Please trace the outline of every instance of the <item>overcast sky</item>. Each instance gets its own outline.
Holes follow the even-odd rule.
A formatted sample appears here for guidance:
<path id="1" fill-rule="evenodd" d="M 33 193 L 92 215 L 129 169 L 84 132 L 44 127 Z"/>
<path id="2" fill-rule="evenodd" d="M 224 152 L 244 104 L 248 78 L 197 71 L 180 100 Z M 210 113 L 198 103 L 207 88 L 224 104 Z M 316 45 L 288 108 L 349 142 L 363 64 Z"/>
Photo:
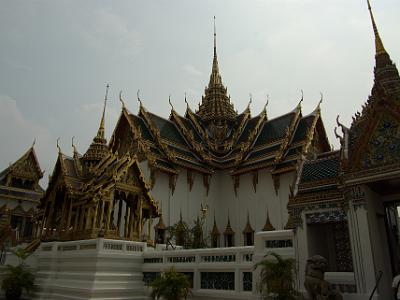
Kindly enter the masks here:
<path id="1" fill-rule="evenodd" d="M 170 111 L 168 100 L 169 94 L 177 112 L 183 114 L 185 110 L 184 95 L 185 91 L 192 109 L 196 108 L 209 78 L 212 60 L 213 42 L 213 15 L 217 20 L 217 47 L 221 74 L 236 109 L 240 112 L 244 110 L 249 100 L 249 93 L 253 94 L 252 115 L 259 114 L 269 93 L 268 116 L 273 118 L 295 108 L 304 89 L 303 114 L 309 114 L 314 108 L 323 92 L 322 116 L 331 143 L 338 146 L 333 134 L 336 115 L 340 114 L 342 121 L 349 126 L 353 115 L 367 99 L 373 83 L 374 49 L 373 33 L 365 0 L 240 0 L 122 1 L 108 1 L 0 0 L 0 169 L 4 169 L 26 151 L 36 137 L 36 150 L 46 178 L 52 171 L 57 154 L 56 139 L 61 136 L 60 144 L 64 153 L 71 154 L 71 137 L 75 135 L 75 142 L 79 151 L 84 152 L 97 131 L 106 84 L 111 84 L 106 120 L 106 132 L 109 139 L 121 110 L 118 94 L 121 89 L 128 109 L 135 113 L 139 110 L 135 92 L 140 89 L 141 99 L 148 110 L 167 118 Z M 399 26 L 400 0 L 371 0 L 376 20 L 385 46 L 394 61 L 400 63 L 400 51 Z M 46 186 L 47 178 L 41 184 Z"/>

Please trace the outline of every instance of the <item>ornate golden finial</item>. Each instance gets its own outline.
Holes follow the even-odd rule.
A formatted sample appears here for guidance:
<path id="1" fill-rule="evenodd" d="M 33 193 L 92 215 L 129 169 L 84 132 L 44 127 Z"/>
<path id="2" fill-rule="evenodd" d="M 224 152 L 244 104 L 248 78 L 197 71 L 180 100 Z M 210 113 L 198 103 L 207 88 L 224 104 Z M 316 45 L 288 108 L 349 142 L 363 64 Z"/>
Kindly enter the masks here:
<path id="1" fill-rule="evenodd" d="M 141 108 L 143 105 L 139 95 L 140 93 L 140 89 L 138 89 L 137 92 L 137 99 L 140 104 Z"/>
<path id="2" fill-rule="evenodd" d="M 122 104 L 122 109 L 123 109 L 127 108 L 125 106 L 124 100 L 122 98 L 122 89 L 119 93 L 119 99 Z"/>
<path id="3" fill-rule="evenodd" d="M 304 98 L 303 99 L 303 94 L 302 92 L 302 97 L 298 103 L 295 109 L 295 111 L 297 111 L 301 110 L 301 103 L 303 102 Z"/>
<path id="4" fill-rule="evenodd" d="M 58 137 L 56 143 L 57 147 L 59 151 L 60 154 L 61 152 L 61 148 L 59 144 L 60 137 Z"/>
<path id="5" fill-rule="evenodd" d="M 171 95 L 169 95 L 169 99 L 168 99 L 170 107 L 171 105 L 171 110 L 174 111 L 174 108 L 171 102 Z"/>
<path id="6" fill-rule="evenodd" d="M 214 55 L 216 58 L 217 53 L 216 55 L 216 18 L 214 15 Z"/>
<path id="7" fill-rule="evenodd" d="M 185 91 L 184 97 L 185 95 L 184 100 L 187 106 L 187 110 L 189 107 L 189 105 L 187 99 L 187 95 Z"/>
<path id="8" fill-rule="evenodd" d="M 269 103 L 269 98 L 270 100 L 269 94 L 267 94 L 267 100 L 264 106 L 263 110 L 266 111 L 266 109 Z"/>
<path id="9" fill-rule="evenodd" d="M 384 47 L 378 31 L 375 21 L 370 3 L 370 2 L 371 1 L 367 0 L 368 8 L 370 15 L 373 28 L 375 37 L 375 39 L 376 55 L 382 54 L 387 52 L 386 51 Z"/>
<path id="10" fill-rule="evenodd" d="M 106 86 L 106 91 L 104 100 L 103 111 L 101 120 L 99 128 L 97 135 L 98 138 L 104 139 L 105 118 L 105 113 L 107 100 L 109 88 L 110 86 L 108 83 Z"/>
<path id="11" fill-rule="evenodd" d="M 250 106 L 252 102 L 252 95 L 253 94 L 249 93 L 249 102 L 247 106 L 247 109 L 250 109 Z"/>
<path id="12" fill-rule="evenodd" d="M 317 106 L 315 110 L 318 111 L 320 111 L 320 106 L 323 101 L 323 94 L 324 93 L 320 92 L 320 99 Z"/>
<path id="13" fill-rule="evenodd" d="M 75 136 L 72 136 L 72 145 L 74 153 L 74 154 L 77 153 L 77 150 L 75 146 L 74 141 Z"/>

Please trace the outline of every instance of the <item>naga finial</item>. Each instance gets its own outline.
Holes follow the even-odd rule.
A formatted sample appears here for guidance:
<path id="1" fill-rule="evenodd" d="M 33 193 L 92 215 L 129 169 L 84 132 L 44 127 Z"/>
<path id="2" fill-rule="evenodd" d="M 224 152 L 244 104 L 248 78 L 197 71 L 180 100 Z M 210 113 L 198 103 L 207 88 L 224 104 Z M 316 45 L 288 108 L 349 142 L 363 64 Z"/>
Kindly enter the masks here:
<path id="1" fill-rule="evenodd" d="M 171 105 L 171 110 L 175 111 L 174 110 L 174 108 L 171 102 L 171 95 L 169 95 L 169 99 L 168 99 L 170 107 Z"/>
<path id="2" fill-rule="evenodd" d="M 323 94 L 324 93 L 320 92 L 320 97 L 319 106 L 323 101 Z"/>
<path id="3" fill-rule="evenodd" d="M 60 154 L 61 152 L 61 148 L 59 144 L 60 137 L 58 137 L 56 143 L 57 147 L 59 151 Z"/>
<path id="4" fill-rule="evenodd" d="M 300 102 L 303 101 L 304 97 L 304 93 L 302 88 L 301 91 L 301 98 Z"/>
<path id="5" fill-rule="evenodd" d="M 36 137 L 35 136 L 31 147 L 32 149 L 35 145 L 36 141 Z"/>
<path id="6" fill-rule="evenodd" d="M 247 106 L 247 109 L 250 109 L 250 106 L 252 102 L 252 93 L 249 93 L 249 102 Z"/>
<path id="7" fill-rule="evenodd" d="M 269 94 L 267 94 L 267 100 L 264 106 L 263 110 L 265 111 L 267 106 L 268 106 L 270 98 Z"/>
<path id="8" fill-rule="evenodd" d="M 187 107 L 187 111 L 189 108 L 189 104 L 187 100 L 187 94 L 185 91 L 185 99 L 184 99 Z"/>
<path id="9" fill-rule="evenodd" d="M 137 92 L 137 99 L 140 104 L 140 106 L 143 106 L 142 102 L 140 98 L 140 89 L 138 89 Z"/>
<path id="10" fill-rule="evenodd" d="M 336 120 L 336 122 L 339 128 L 340 127 L 342 130 L 343 134 L 349 129 L 341 123 L 340 123 L 339 119 L 339 115 L 337 115 Z M 355 121 L 353 116 L 353 122 Z"/>
<path id="11" fill-rule="evenodd" d="M 341 137 L 337 132 L 337 128 L 339 127 L 335 126 L 334 131 L 334 133 L 337 139 L 338 138 L 340 140 L 344 137 Z"/>
<path id="12" fill-rule="evenodd" d="M 72 136 L 72 145 L 74 153 L 78 152 L 77 151 L 77 150 L 74 143 L 75 136 Z"/>
<path id="13" fill-rule="evenodd" d="M 123 109 L 127 108 L 125 107 L 125 103 L 123 99 L 122 98 L 122 89 L 119 93 L 119 99 L 122 104 L 122 109 Z"/>

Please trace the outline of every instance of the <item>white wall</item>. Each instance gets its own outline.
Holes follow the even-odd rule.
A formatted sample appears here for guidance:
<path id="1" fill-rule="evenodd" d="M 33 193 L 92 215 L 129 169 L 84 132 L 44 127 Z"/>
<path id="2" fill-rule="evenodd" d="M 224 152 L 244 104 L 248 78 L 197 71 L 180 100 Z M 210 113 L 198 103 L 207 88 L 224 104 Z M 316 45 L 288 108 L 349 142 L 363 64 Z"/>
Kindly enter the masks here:
<path id="1" fill-rule="evenodd" d="M 218 228 L 221 233 L 221 246 L 225 245 L 222 236 L 227 224 L 229 210 L 231 225 L 235 233 L 235 246 L 243 246 L 243 236 L 242 232 L 246 224 L 247 218 L 247 213 L 249 213 L 251 225 L 256 232 L 262 229 L 266 220 L 266 211 L 268 207 L 271 223 L 278 230 L 284 228 L 288 219 L 287 206 L 289 195 L 289 185 L 293 184 L 295 173 L 291 172 L 280 176 L 280 189 L 276 195 L 272 177 L 269 171 L 265 170 L 259 171 L 259 178 L 256 193 L 253 189 L 252 174 L 241 175 L 237 196 L 234 190 L 234 181 L 229 173 L 220 171 L 211 176 L 209 195 L 206 194 L 206 188 L 203 183 L 203 178 L 201 174 L 193 173 L 194 183 L 191 192 L 187 181 L 187 171 L 180 168 L 173 196 L 169 187 L 169 178 L 167 174 L 157 171 L 155 184 L 151 192 L 154 199 L 158 201 L 162 209 L 164 222 L 167 226 L 175 224 L 179 219 L 180 210 L 183 218 L 190 226 L 200 213 L 201 204 L 208 205 L 208 212 L 206 220 L 206 232 L 212 230 L 214 211 Z M 150 171 L 145 160 L 139 164 L 147 180 L 150 180 Z M 155 219 L 151 228 L 159 221 Z"/>

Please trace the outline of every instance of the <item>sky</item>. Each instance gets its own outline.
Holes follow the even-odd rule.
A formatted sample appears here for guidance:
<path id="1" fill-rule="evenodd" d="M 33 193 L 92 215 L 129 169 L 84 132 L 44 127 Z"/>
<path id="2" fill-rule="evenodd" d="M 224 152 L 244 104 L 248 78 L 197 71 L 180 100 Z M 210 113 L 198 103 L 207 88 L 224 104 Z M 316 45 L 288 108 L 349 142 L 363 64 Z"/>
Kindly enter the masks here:
<path id="1" fill-rule="evenodd" d="M 35 149 L 46 177 L 40 182 L 44 188 L 54 166 L 57 155 L 56 139 L 60 136 L 60 145 L 64 154 L 72 154 L 71 140 L 73 135 L 79 152 L 84 153 L 96 133 L 100 120 L 106 84 L 110 84 L 106 118 L 106 135 L 110 137 L 121 111 L 118 94 L 121 90 L 127 107 L 133 113 L 138 113 L 137 90 L 146 109 L 167 118 L 170 112 L 169 95 L 176 111 L 184 115 L 186 107 L 184 100 L 185 92 L 191 108 L 196 109 L 208 82 L 211 69 L 213 48 L 213 16 L 216 16 L 218 61 L 223 81 L 239 114 L 245 109 L 252 93 L 251 111 L 254 116 L 261 111 L 269 94 L 268 117 L 273 118 L 292 110 L 296 106 L 304 90 L 303 115 L 313 112 L 323 92 L 322 118 L 331 143 L 337 148 L 339 144 L 333 133 L 337 114 L 345 125 L 350 126 L 352 117 L 367 99 L 373 83 L 374 51 L 373 33 L 365 0 L 164 0 L 144 1 L 64 0 L 0 0 L 0 171 L 21 156 L 36 138 Z M 383 42 L 393 61 L 400 63 L 400 42 L 398 30 L 400 23 L 400 2 L 396 0 L 370 0 Z"/>

